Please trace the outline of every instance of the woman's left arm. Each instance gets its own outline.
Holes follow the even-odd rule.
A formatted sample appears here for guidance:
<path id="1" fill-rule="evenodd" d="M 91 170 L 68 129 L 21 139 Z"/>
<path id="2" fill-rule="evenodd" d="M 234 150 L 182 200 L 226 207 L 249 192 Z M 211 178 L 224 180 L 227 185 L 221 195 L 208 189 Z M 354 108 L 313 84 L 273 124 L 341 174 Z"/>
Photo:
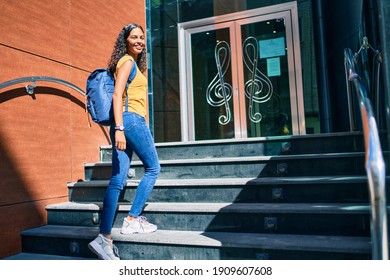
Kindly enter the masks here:
<path id="1" fill-rule="evenodd" d="M 115 85 L 113 96 L 113 107 L 115 126 L 123 126 L 123 103 L 122 96 L 125 89 L 132 65 L 132 61 L 128 60 L 123 63 L 119 68 L 116 76 Z M 115 143 L 111 143 L 119 150 L 125 150 L 126 146 L 126 140 L 123 131 L 117 130 L 115 132 Z"/>

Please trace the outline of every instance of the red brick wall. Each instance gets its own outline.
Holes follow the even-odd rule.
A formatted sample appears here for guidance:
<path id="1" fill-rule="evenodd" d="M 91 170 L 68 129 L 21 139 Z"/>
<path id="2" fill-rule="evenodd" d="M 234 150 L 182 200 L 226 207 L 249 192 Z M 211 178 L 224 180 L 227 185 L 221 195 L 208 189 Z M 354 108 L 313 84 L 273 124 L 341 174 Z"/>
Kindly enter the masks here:
<path id="1" fill-rule="evenodd" d="M 68 193 L 66 183 L 84 178 L 83 167 L 84 162 L 95 162 L 99 160 L 99 146 L 109 144 L 107 131 L 94 123 L 89 128 L 82 95 L 74 90 L 56 83 L 46 82 L 38 82 L 34 97 L 28 95 L 23 87 L 28 83 L 21 83 L 0 90 L 0 239 L 3 243 L 0 247 L 0 258 L 15 254 L 21 251 L 20 230 L 46 224 L 45 205 L 66 201 Z M 25 0 L 23 1 L 0 1 L 0 83 L 27 76 L 49 76 L 65 80 L 85 90 L 85 79 L 91 71 L 98 67 L 106 67 L 116 36 L 125 24 L 135 22 L 145 26 L 145 0 L 120 1 L 108 0 L 43 0 L 37 1 Z"/>

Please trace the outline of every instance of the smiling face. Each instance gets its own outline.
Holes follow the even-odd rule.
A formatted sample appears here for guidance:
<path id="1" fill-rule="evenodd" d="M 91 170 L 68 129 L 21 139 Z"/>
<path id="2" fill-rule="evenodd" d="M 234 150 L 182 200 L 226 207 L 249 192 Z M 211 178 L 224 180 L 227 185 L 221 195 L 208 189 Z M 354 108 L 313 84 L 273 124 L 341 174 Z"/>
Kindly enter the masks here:
<path id="1" fill-rule="evenodd" d="M 139 54 L 141 54 L 145 44 L 145 39 L 144 32 L 139 28 L 136 28 L 132 29 L 127 39 L 127 43 L 128 47 L 127 48 L 128 54 L 130 54 L 135 59 L 137 58 Z"/>

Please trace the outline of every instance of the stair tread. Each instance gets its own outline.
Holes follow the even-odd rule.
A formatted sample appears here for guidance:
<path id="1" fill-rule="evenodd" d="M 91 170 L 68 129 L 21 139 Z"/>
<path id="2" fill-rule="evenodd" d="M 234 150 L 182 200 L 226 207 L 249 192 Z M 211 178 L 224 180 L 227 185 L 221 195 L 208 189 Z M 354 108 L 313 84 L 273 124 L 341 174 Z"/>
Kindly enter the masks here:
<path id="1" fill-rule="evenodd" d="M 283 135 L 267 137 L 268 136 L 262 137 L 240 138 L 229 139 L 207 140 L 186 141 L 186 142 L 181 141 L 175 142 L 169 142 L 155 143 L 156 147 L 177 146 L 200 146 L 207 145 L 226 144 L 253 143 L 279 141 L 284 140 L 282 141 L 305 139 L 317 139 L 345 137 L 355 136 L 362 137 L 364 132 L 358 131 L 349 131 L 347 132 L 334 132 L 318 134 L 291 135 Z M 101 145 L 100 148 L 103 149 L 112 149 L 112 145 Z"/>
<path id="2" fill-rule="evenodd" d="M 297 214 L 301 213 L 324 214 L 369 214 L 369 204 L 361 203 L 213 203 L 172 203 L 168 202 L 164 203 L 152 202 L 154 203 L 147 203 L 144 209 L 145 212 L 163 212 L 186 213 L 274 213 L 286 213 Z M 102 207 L 102 202 L 89 203 L 63 202 L 64 203 L 53 204 L 46 206 L 46 210 L 89 211 L 99 211 Z M 119 203 L 118 207 L 118 211 L 128 212 L 132 204 L 124 203 Z M 390 206 L 388 206 L 388 211 L 390 211 Z"/>
<path id="3" fill-rule="evenodd" d="M 283 177 L 240 178 L 216 178 L 194 179 L 157 179 L 155 186 L 170 186 L 174 187 L 179 186 L 189 186 L 187 185 L 196 186 L 219 186 L 242 185 L 248 185 L 271 184 L 275 185 L 286 184 L 321 184 L 330 183 L 334 184 L 343 183 L 358 183 L 367 182 L 367 176 L 362 176 L 359 175 L 355 176 L 305 176 Z M 79 187 L 100 186 L 107 187 L 109 180 L 86 180 L 82 181 L 72 182 L 66 184 L 70 187 Z M 137 186 L 140 180 L 127 180 L 127 186 Z"/>
<path id="4" fill-rule="evenodd" d="M 4 260 L 95 260 L 91 258 L 86 258 L 71 256 L 53 255 L 49 254 L 31 253 L 26 253 L 22 252 L 3 259 Z"/>
<path id="5" fill-rule="evenodd" d="M 163 230 L 159 230 L 153 233 L 147 234 L 122 235 L 119 228 L 113 228 L 112 233 L 113 240 L 117 242 L 134 243 L 147 243 L 171 245 L 217 247 L 254 248 L 262 249 L 283 250 L 317 251 L 330 252 L 362 253 L 367 254 L 371 249 L 370 238 L 366 237 L 332 236 L 308 235 L 280 234 L 235 233 L 221 232 L 187 231 Z M 73 226 L 58 226 L 49 225 L 36 228 L 28 229 L 22 232 L 22 235 L 27 236 L 74 238 L 91 240 L 95 238 L 98 233 L 98 228 Z"/>
<path id="6" fill-rule="evenodd" d="M 329 153 L 307 154 L 276 155 L 262 156 L 248 156 L 226 157 L 216 157 L 198 158 L 178 159 L 160 160 L 160 165 L 169 164 L 182 164 L 187 162 L 192 164 L 211 163 L 233 163 L 238 161 L 248 163 L 253 162 L 266 161 L 281 160 L 304 159 L 332 158 L 349 157 L 360 157 L 366 154 L 363 152 L 346 152 L 344 153 Z M 85 163 L 84 166 L 87 167 L 111 166 L 111 161 L 107 162 L 99 162 Z M 142 161 L 133 161 L 132 166 L 138 165 L 142 165 Z"/>

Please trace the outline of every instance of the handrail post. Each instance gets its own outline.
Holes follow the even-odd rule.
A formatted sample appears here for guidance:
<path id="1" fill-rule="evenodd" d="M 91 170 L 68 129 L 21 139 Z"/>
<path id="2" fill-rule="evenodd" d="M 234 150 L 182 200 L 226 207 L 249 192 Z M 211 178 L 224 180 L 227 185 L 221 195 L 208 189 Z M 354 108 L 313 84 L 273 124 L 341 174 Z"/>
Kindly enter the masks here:
<path id="1" fill-rule="evenodd" d="M 348 111 L 349 119 L 350 131 L 354 131 L 356 127 L 355 124 L 356 119 L 354 113 L 353 99 L 352 95 L 352 91 L 350 83 L 351 75 L 352 75 L 352 71 L 349 71 L 347 63 L 347 62 L 346 58 L 344 63 L 345 69 L 346 86 L 347 90 L 347 97 Z"/>

